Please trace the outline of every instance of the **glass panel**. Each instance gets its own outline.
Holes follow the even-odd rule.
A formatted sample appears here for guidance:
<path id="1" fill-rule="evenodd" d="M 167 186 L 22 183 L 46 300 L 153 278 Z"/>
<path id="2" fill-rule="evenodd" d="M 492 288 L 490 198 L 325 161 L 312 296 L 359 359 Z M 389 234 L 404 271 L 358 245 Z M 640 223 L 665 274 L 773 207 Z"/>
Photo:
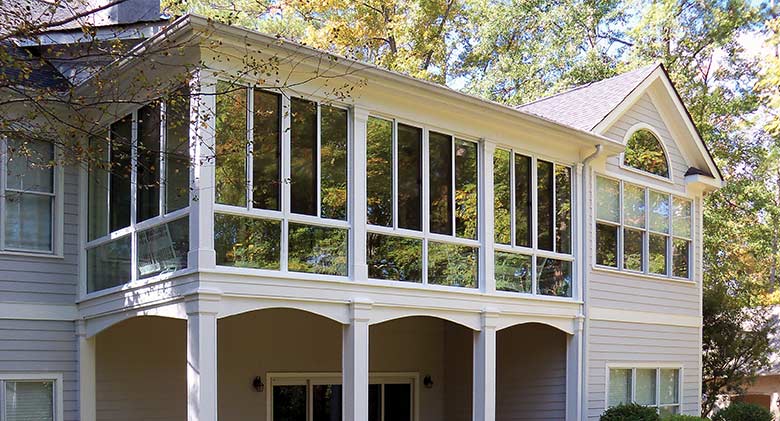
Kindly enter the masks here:
<path id="1" fill-rule="evenodd" d="M 344 229 L 314 226 L 295 223 L 289 223 L 289 234 L 288 267 L 290 271 L 346 276 L 348 272 L 347 260 L 348 248 L 348 230 Z"/>
<path id="2" fill-rule="evenodd" d="M 441 243 L 428 241 L 428 283 L 430 284 L 476 288 L 478 285 L 478 256 L 479 252 L 478 248 Z"/>
<path id="3" fill-rule="evenodd" d="M 313 421 L 341 421 L 342 417 L 342 385 L 312 385 L 313 415 Z"/>
<path id="4" fill-rule="evenodd" d="M 455 144 L 455 193 L 456 235 L 462 238 L 477 239 L 478 219 L 478 171 L 477 143 L 456 139 Z"/>
<path id="5" fill-rule="evenodd" d="M 131 153 L 132 131 L 132 116 L 128 116 L 110 126 L 110 135 L 111 143 L 110 160 L 109 221 L 109 233 L 130 225 L 131 204 L 130 200 L 131 192 Z"/>
<path id="6" fill-rule="evenodd" d="M 603 266 L 616 267 L 618 266 L 617 258 L 618 238 L 618 228 L 619 227 L 600 223 L 596 223 L 596 263 Z"/>
<path id="7" fill-rule="evenodd" d="M 393 223 L 392 212 L 393 166 L 392 122 L 390 121 L 369 116 L 367 125 L 367 211 L 369 224 L 391 227 Z"/>
<path id="8" fill-rule="evenodd" d="M 675 404 L 679 403 L 679 369 L 661 369 L 660 376 L 660 404 Z"/>
<path id="9" fill-rule="evenodd" d="M 556 251 L 560 253 L 571 253 L 571 169 L 568 167 L 556 165 L 555 170 L 556 202 Z"/>
<path id="10" fill-rule="evenodd" d="M 572 262 L 542 257 L 537 257 L 537 294 L 564 297 L 571 297 L 572 293 L 571 289 L 572 279 Z"/>
<path id="11" fill-rule="evenodd" d="M 636 372 L 635 398 L 635 402 L 641 405 L 656 405 L 656 369 L 637 369 Z"/>
<path id="12" fill-rule="evenodd" d="M 51 143 L 40 141 L 22 141 L 15 139 L 8 139 L 7 146 L 8 151 L 7 162 L 7 189 L 53 193 L 54 179 L 53 165 L 54 161 L 54 147 Z"/>
<path id="13" fill-rule="evenodd" d="M 5 227 L 5 247 L 16 249 L 42 251 L 52 251 L 52 221 L 53 197 L 30 193 L 20 193 L 7 191 L 5 197 L 6 214 Z"/>
<path id="14" fill-rule="evenodd" d="M 633 133 L 627 142 L 624 157 L 624 164 L 659 176 L 665 177 L 669 176 L 668 166 L 665 154 L 660 142 L 653 133 L 648 130 L 642 129 Z"/>
<path id="15" fill-rule="evenodd" d="M 215 214 L 214 230 L 215 240 L 216 261 L 217 265 L 256 268 L 278 270 L 280 266 L 280 250 L 281 222 L 277 221 L 252 218 L 222 214 Z"/>
<path id="16" fill-rule="evenodd" d="M 511 241 L 511 196 L 510 163 L 510 151 L 501 149 L 496 149 L 494 155 L 494 226 L 495 242 L 499 244 L 505 244 L 509 245 Z"/>
<path id="17" fill-rule="evenodd" d="M 673 199 L 673 234 L 678 237 L 691 238 L 691 202 L 687 200 L 675 197 Z"/>
<path id="18" fill-rule="evenodd" d="M 291 98 L 291 126 L 290 130 L 291 136 L 290 144 L 291 152 L 290 164 L 291 180 L 291 195 L 290 204 L 292 212 L 309 215 L 317 215 L 317 113 L 317 103 L 297 98 Z"/>
<path id="19" fill-rule="evenodd" d="M 307 421 L 307 385 L 293 385 L 291 386 L 273 386 L 273 398 L 272 409 L 274 421 Z"/>
<path id="20" fill-rule="evenodd" d="M 532 293 L 532 257 L 514 253 L 501 252 L 497 251 L 495 254 L 495 273 L 496 289 L 502 291 L 506 291 L 528 293 Z"/>
<path id="21" fill-rule="evenodd" d="M 422 240 L 372 233 L 368 233 L 367 255 L 369 275 L 370 278 L 388 280 L 396 280 L 414 282 L 422 282 Z"/>
<path id="22" fill-rule="evenodd" d="M 652 231 L 664 233 L 669 233 L 669 195 L 667 194 L 655 192 L 651 190 L 649 193 L 650 212 L 650 218 L 649 226 Z"/>
<path id="23" fill-rule="evenodd" d="M 347 220 L 347 172 L 348 146 L 347 142 L 348 124 L 347 110 L 327 106 L 321 106 L 321 159 L 321 217 L 342 220 Z"/>
<path id="24" fill-rule="evenodd" d="M 247 119 L 248 110 L 247 105 L 247 92 L 245 87 L 225 82 L 219 82 L 217 86 L 216 107 L 216 138 L 215 142 L 216 202 L 229 205 L 246 206 L 246 181 Z"/>
<path id="25" fill-rule="evenodd" d="M 384 384 L 384 421 L 411 421 L 411 384 Z"/>
<path id="26" fill-rule="evenodd" d="M 124 284 L 131 280 L 131 236 L 127 235 L 91 249 L 87 250 L 87 292 L 93 292 Z"/>
<path id="27" fill-rule="evenodd" d="M 640 272 L 644 270 L 643 263 L 644 261 L 643 257 L 644 245 L 643 241 L 644 231 L 625 228 L 623 242 L 624 246 L 623 255 L 623 267 L 626 269 Z"/>
<path id="28" fill-rule="evenodd" d="M 539 249 L 553 251 L 554 210 L 553 186 L 554 178 L 553 164 L 549 162 L 537 160 L 537 212 L 538 224 L 537 229 L 538 241 L 537 245 Z"/>
<path id="29" fill-rule="evenodd" d="M 690 276 L 689 270 L 690 246 L 690 241 L 682 239 L 674 238 L 673 241 L 673 256 L 672 260 L 673 266 L 673 276 L 684 278 L 689 278 Z"/>
<path id="30" fill-rule="evenodd" d="M 429 167 L 430 211 L 430 232 L 448 235 L 452 234 L 453 223 L 452 218 L 452 141 L 450 136 L 434 132 L 429 132 L 429 155 L 430 163 Z"/>
<path id="31" fill-rule="evenodd" d="M 514 158 L 515 184 L 515 245 L 527 247 L 531 247 L 531 229 L 532 195 L 531 191 L 532 181 L 532 175 L 531 158 L 523 155 L 515 154 Z"/>
<path id="32" fill-rule="evenodd" d="M 108 201 L 109 181 L 109 174 L 106 170 L 109 157 L 109 149 L 104 138 L 96 137 L 92 137 L 89 141 L 89 151 L 91 155 L 89 166 L 88 183 L 88 241 L 90 241 L 108 234 L 108 213 L 109 205 Z"/>
<path id="33" fill-rule="evenodd" d="M 677 406 L 663 406 L 659 408 L 659 413 L 661 417 L 661 419 L 664 419 L 672 415 L 675 415 L 679 413 L 679 407 Z"/>
<path id="34" fill-rule="evenodd" d="M 140 222 L 159 215 L 160 150 L 161 135 L 160 130 L 160 107 L 158 102 L 144 106 L 138 110 L 137 156 L 137 182 L 136 187 L 137 193 L 137 208 L 136 221 Z"/>
<path id="35" fill-rule="evenodd" d="M 5 381 L 5 394 L 4 398 L 5 406 L 5 421 L 54 421 L 54 384 L 50 381 Z"/>
<path id="36" fill-rule="evenodd" d="M 382 393 L 381 391 L 382 385 L 378 384 L 369 384 L 369 412 L 368 421 L 382 421 L 382 414 L 381 397 Z"/>
<path id="37" fill-rule="evenodd" d="M 649 238 L 649 271 L 652 273 L 666 275 L 667 273 L 667 236 L 650 233 Z"/>
<path id="38" fill-rule="evenodd" d="M 398 212 L 398 227 L 421 231 L 422 170 L 422 129 L 402 124 L 398 124 L 397 144 L 398 168 L 397 204 Z"/>
<path id="39" fill-rule="evenodd" d="M 166 199 L 165 207 L 167 213 L 189 206 L 189 167 L 190 163 L 189 152 L 190 99 L 189 87 L 184 86 L 168 99 L 166 103 L 166 144 L 165 148 L 166 170 L 165 180 L 166 186 Z"/>
<path id="40" fill-rule="evenodd" d="M 603 220 L 620 223 L 620 199 L 619 182 L 614 180 L 609 179 L 602 177 L 597 177 L 596 181 L 597 195 L 597 204 L 596 217 Z"/>
<path id="41" fill-rule="evenodd" d="M 622 404 L 631 403 L 632 369 L 609 369 L 609 383 L 608 406 L 613 407 Z"/>
<path id="42" fill-rule="evenodd" d="M 624 217 L 624 222 L 626 225 L 638 228 L 645 228 L 645 189 L 641 187 L 627 183 L 624 183 L 623 199 Z"/>
<path id="43" fill-rule="evenodd" d="M 189 219 L 187 217 L 138 232 L 138 278 L 144 278 L 166 273 L 170 273 L 187 267 L 187 256 L 189 249 Z"/>
<path id="44" fill-rule="evenodd" d="M 255 89 L 253 93 L 253 138 L 252 161 L 253 185 L 252 199 L 254 208 L 273 210 L 280 210 L 281 170 L 281 95 Z"/>

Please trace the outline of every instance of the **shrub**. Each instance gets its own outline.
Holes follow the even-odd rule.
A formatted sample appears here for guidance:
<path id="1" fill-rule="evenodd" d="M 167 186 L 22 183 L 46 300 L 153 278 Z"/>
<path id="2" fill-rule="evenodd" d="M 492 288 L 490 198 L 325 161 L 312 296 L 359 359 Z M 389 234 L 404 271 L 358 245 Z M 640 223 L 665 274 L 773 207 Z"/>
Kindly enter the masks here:
<path id="1" fill-rule="evenodd" d="M 707 421 L 707 418 L 703 418 L 698 416 L 686 415 L 671 415 L 671 416 L 663 418 L 663 421 Z"/>
<path id="2" fill-rule="evenodd" d="M 769 411 L 755 404 L 741 403 L 732 403 L 731 405 L 715 414 L 715 416 L 711 419 L 714 421 L 773 421 L 773 416 Z"/>
<path id="3" fill-rule="evenodd" d="M 602 414 L 599 421 L 659 421 L 659 416 L 656 411 L 656 408 L 651 408 L 633 403 L 631 404 L 624 404 L 609 409 Z"/>

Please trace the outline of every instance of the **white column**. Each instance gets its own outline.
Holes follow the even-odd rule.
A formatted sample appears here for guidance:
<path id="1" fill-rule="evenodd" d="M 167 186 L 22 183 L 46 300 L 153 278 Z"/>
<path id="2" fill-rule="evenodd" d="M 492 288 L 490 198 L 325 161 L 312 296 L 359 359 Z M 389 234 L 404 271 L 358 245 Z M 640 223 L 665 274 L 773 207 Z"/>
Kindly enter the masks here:
<path id="1" fill-rule="evenodd" d="M 351 302 L 351 322 L 343 328 L 342 370 L 343 380 L 343 421 L 364 421 L 368 419 L 369 356 L 369 321 L 372 302 L 360 300 Z"/>
<path id="2" fill-rule="evenodd" d="M 188 390 L 187 401 L 187 411 L 188 421 L 217 421 L 217 308 L 219 301 L 219 294 L 196 294 L 187 301 L 187 386 Z"/>
<path id="3" fill-rule="evenodd" d="M 351 150 L 350 203 L 352 227 L 350 241 L 352 255 L 350 256 L 352 280 L 361 281 L 368 279 L 366 237 L 367 213 L 366 202 L 367 189 L 366 182 L 367 178 L 366 171 L 366 142 L 368 111 L 360 108 L 354 107 L 353 112 L 353 141 L 350 146 Z"/>
<path id="4" fill-rule="evenodd" d="M 214 248 L 213 221 L 213 209 L 215 197 L 214 185 L 215 181 L 215 152 L 216 96 L 216 79 L 209 73 L 201 70 L 194 75 L 190 88 L 190 132 L 189 139 L 191 163 L 190 168 L 190 213 L 189 217 L 190 239 L 190 250 L 188 256 L 188 267 L 193 268 L 197 267 L 204 268 L 213 267 L 217 264 Z"/>
<path id="5" fill-rule="evenodd" d="M 583 380 L 583 337 L 584 317 L 581 316 L 574 320 L 575 326 L 575 334 L 567 338 L 567 354 L 566 377 L 567 390 L 566 399 L 566 421 L 577 421 L 582 419 L 582 406 L 583 392 L 582 388 Z"/>
<path id="6" fill-rule="evenodd" d="M 485 311 L 482 315 L 482 326 L 480 331 L 474 333 L 473 372 L 473 421 L 496 421 L 496 336 L 497 332 L 496 325 L 498 317 L 498 313 Z"/>
<path id="7" fill-rule="evenodd" d="M 479 229 L 482 246 L 480 249 L 480 279 L 481 283 L 480 288 L 482 292 L 489 293 L 496 292 L 494 270 L 494 242 L 495 238 L 494 233 L 495 228 L 494 223 L 494 175 L 493 160 L 496 147 L 495 143 L 487 140 L 482 140 L 483 150 L 481 164 L 483 170 L 479 172 L 483 175 L 479 181 L 481 187 L 480 191 L 479 200 L 480 206 Z"/>
<path id="8" fill-rule="evenodd" d="M 95 337 L 87 337 L 86 333 L 85 324 L 83 320 L 76 321 L 76 328 L 78 340 L 79 376 L 79 412 L 81 421 L 96 421 L 96 341 Z"/>

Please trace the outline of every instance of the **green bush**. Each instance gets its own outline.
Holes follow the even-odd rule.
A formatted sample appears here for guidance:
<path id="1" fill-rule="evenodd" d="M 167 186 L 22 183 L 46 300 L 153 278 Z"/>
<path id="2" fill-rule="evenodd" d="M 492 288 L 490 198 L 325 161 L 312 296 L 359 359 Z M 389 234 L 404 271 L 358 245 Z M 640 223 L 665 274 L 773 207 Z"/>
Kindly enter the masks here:
<path id="1" fill-rule="evenodd" d="M 610 408 L 601 415 L 600 421 L 659 421 L 660 419 L 656 409 L 632 403 L 633 404 L 625 404 Z"/>
<path id="2" fill-rule="evenodd" d="M 663 421 L 707 421 L 707 418 L 703 418 L 698 416 L 686 415 L 671 415 L 671 416 L 663 418 Z"/>
<path id="3" fill-rule="evenodd" d="M 741 403 L 732 403 L 731 405 L 715 414 L 711 421 L 773 421 L 773 416 L 769 411 L 755 404 Z"/>

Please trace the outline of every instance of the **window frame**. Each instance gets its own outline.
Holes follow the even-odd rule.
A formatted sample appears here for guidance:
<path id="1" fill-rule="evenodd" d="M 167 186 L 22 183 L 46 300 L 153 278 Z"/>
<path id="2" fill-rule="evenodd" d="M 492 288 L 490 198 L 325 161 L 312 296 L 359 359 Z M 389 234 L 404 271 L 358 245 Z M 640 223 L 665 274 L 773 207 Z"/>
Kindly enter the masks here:
<path id="1" fill-rule="evenodd" d="M 655 370 L 655 404 L 642 406 L 654 408 L 660 413 L 660 407 L 678 407 L 678 414 L 682 414 L 684 392 L 683 388 L 684 382 L 684 368 L 682 364 L 664 364 L 642 363 L 608 363 L 606 366 L 606 382 L 604 404 L 604 410 L 611 408 L 609 401 L 610 389 L 610 371 L 616 369 L 631 370 L 631 378 L 630 403 L 636 401 L 636 371 L 639 369 L 651 369 Z M 677 370 L 678 374 L 677 385 L 677 404 L 662 404 L 660 399 L 661 379 L 661 370 L 665 369 Z"/>
<path id="2" fill-rule="evenodd" d="M 674 184 L 674 174 L 669 155 L 667 146 L 666 146 L 657 130 L 652 126 L 644 122 L 640 122 L 632 126 L 627 130 L 623 140 L 623 145 L 627 146 L 627 142 L 635 132 L 642 130 L 647 130 L 655 137 L 662 149 L 667 166 L 668 172 L 668 177 L 666 177 L 651 173 L 625 164 L 625 152 L 620 152 L 618 166 L 622 169 L 669 184 Z"/>
<path id="3" fill-rule="evenodd" d="M 6 396 L 5 385 L 6 382 L 51 382 L 53 385 L 53 421 L 64 421 L 64 415 L 63 378 L 63 373 L 34 372 L 36 373 L 0 373 L 0 420 L 6 420 L 6 409 L 5 400 Z"/>
<path id="4" fill-rule="evenodd" d="M 498 143 L 495 148 L 494 156 L 498 150 L 509 151 L 510 189 L 510 244 L 504 244 L 493 241 L 493 253 L 499 252 L 531 257 L 531 292 L 495 291 L 499 294 L 517 295 L 549 298 L 554 299 L 575 299 L 575 283 L 577 279 L 577 273 L 579 269 L 576 264 L 575 250 L 576 236 L 581 234 L 577 233 L 578 228 L 574 211 L 577 205 L 575 202 L 577 187 L 574 164 L 516 147 Z M 516 154 L 530 158 L 531 172 L 531 207 L 529 216 L 531 220 L 531 247 L 516 245 L 516 185 L 515 160 Z M 553 208 L 553 251 L 541 249 L 538 245 L 538 195 L 539 191 L 538 182 L 538 160 L 553 164 L 552 204 Z M 538 286 L 538 258 L 547 258 L 571 263 L 571 297 L 562 297 L 551 295 L 540 294 Z M 555 169 L 558 165 L 569 169 L 570 181 L 569 203 L 571 204 L 569 246 L 571 251 L 569 254 L 557 252 L 558 245 L 555 239 L 558 227 L 557 220 L 557 184 L 555 180 Z M 489 165 L 494 165 L 495 159 Z"/>
<path id="5" fill-rule="evenodd" d="M 478 291 L 482 288 L 480 276 L 484 262 L 478 260 L 477 284 L 474 288 L 433 284 L 429 283 L 428 251 L 430 242 L 472 248 L 477 250 L 480 257 L 482 248 L 481 227 L 477 227 L 476 240 L 457 236 L 457 227 L 455 191 L 455 144 L 457 140 L 474 143 L 477 147 L 477 220 L 480 220 L 482 194 L 484 190 L 483 173 L 484 141 L 473 136 L 426 124 L 377 112 L 370 111 L 366 119 L 374 118 L 390 122 L 392 126 L 392 226 L 374 225 L 366 221 L 366 236 L 373 234 L 419 240 L 422 248 L 421 261 L 421 282 L 388 280 L 368 277 L 369 282 L 390 282 L 404 285 L 408 284 L 459 291 Z M 398 124 L 410 126 L 421 130 L 421 172 L 422 176 L 421 187 L 421 231 L 398 227 Z M 452 235 L 430 232 L 430 144 L 429 137 L 430 131 L 450 137 L 452 173 L 450 175 L 452 218 Z"/>
<path id="6" fill-rule="evenodd" d="M 628 180 L 614 175 L 594 171 L 591 181 L 592 229 L 592 234 L 591 244 L 593 252 L 591 258 L 591 264 L 594 269 L 616 272 L 658 279 L 695 283 L 694 270 L 694 250 L 696 201 L 685 194 L 674 192 L 639 182 L 633 179 Z M 611 221 L 599 218 L 597 214 L 598 192 L 596 187 L 599 178 L 618 183 L 618 196 L 619 222 Z M 607 225 L 617 228 L 617 267 L 598 264 L 596 259 L 597 235 L 597 224 Z M 645 202 L 644 219 L 644 229 L 625 224 L 624 194 L 626 183 L 643 189 Z M 625 241 L 624 243 L 625 229 L 635 230 L 643 233 L 642 259 L 643 271 L 638 271 L 624 268 Z M 651 191 L 665 196 L 668 200 L 669 215 L 667 220 L 669 230 L 666 234 L 650 229 L 650 197 Z M 651 234 L 664 236 L 666 243 L 665 251 L 666 261 L 666 274 L 651 273 L 649 266 L 649 238 Z M 675 199 L 680 199 L 690 203 L 690 237 L 679 236 L 674 233 L 673 226 L 674 220 L 673 203 Z M 675 276 L 673 272 L 673 241 L 676 238 L 689 241 L 688 258 L 688 278 Z"/>
<path id="7" fill-rule="evenodd" d="M 52 193 L 34 192 L 27 193 L 39 196 L 47 196 L 52 198 L 51 213 L 51 250 L 40 250 L 6 247 L 6 220 L 7 214 L 5 202 L 5 195 L 6 191 L 25 193 L 25 191 L 7 188 L 8 164 L 8 147 L 9 135 L 0 136 L 0 194 L 1 198 L 0 203 L 0 254 L 7 255 L 56 258 L 64 258 L 63 234 L 64 230 L 64 201 L 63 197 L 64 187 L 64 167 L 59 164 L 62 154 L 61 150 L 56 144 L 52 143 L 53 160 L 56 164 L 52 168 Z"/>

